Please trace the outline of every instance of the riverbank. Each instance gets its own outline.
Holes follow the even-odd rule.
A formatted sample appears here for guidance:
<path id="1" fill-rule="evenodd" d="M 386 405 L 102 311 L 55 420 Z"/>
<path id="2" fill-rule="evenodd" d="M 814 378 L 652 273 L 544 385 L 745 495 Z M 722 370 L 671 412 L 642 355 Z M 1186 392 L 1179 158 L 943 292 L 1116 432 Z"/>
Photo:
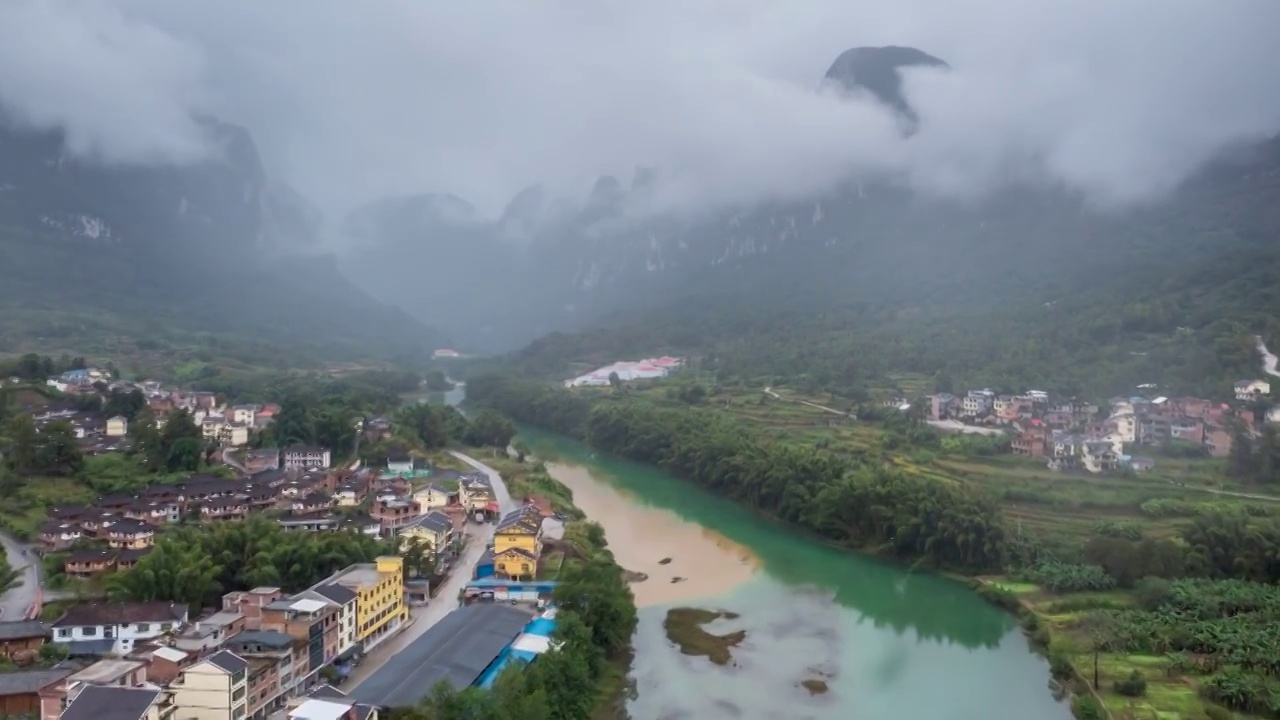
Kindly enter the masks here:
<path id="1" fill-rule="evenodd" d="M 520 438 L 551 466 L 572 468 L 576 493 L 609 493 L 625 501 L 605 516 L 613 525 L 630 526 L 632 541 L 641 548 L 664 541 L 665 527 L 642 521 L 657 511 L 700 529 L 698 537 L 718 538 L 754 553 L 752 577 L 709 594 L 658 604 L 640 603 L 633 673 L 639 692 L 631 704 L 634 717 L 826 718 L 851 715 L 872 720 L 899 720 L 903 717 L 981 717 L 985 720 L 1065 720 L 1070 714 L 1045 689 L 1049 676 L 1048 664 L 1034 655 L 1011 617 L 983 601 L 963 583 L 911 571 L 824 544 L 654 469 L 594 452 L 577 442 L 522 426 Z M 721 618 L 691 634 L 679 623 L 683 616 L 709 617 L 708 612 Z M 705 653 L 707 643 L 725 646 L 728 656 Z M 936 692 L 922 696 L 906 688 L 931 686 Z M 613 552 L 623 551 L 608 525 Z M 713 541 L 695 554 L 717 551 Z M 648 581 L 631 586 L 638 593 Z"/>
<path id="2" fill-rule="evenodd" d="M 502 488 L 498 498 L 500 507 L 504 513 L 516 508 L 528 495 L 540 495 L 550 500 L 554 510 L 567 518 L 562 539 L 550 541 L 548 548 L 559 546 L 564 558 L 556 579 L 571 578 L 575 571 L 606 556 L 604 550 L 613 546 L 600 544 L 608 541 L 608 529 L 598 535 L 592 532 L 590 526 L 601 527 L 589 514 L 575 504 L 573 491 L 549 475 L 543 465 L 533 462 L 518 462 L 510 458 L 498 457 L 481 460 L 457 451 L 450 451 L 451 455 L 471 467 L 499 480 L 493 486 Z M 626 703 L 632 692 L 629 677 L 633 656 L 628 647 L 606 655 L 595 682 L 590 720 L 627 720 Z M 628 594 L 622 611 L 630 615 L 633 629 L 636 606 L 634 595 Z M 626 570 L 609 555 L 605 564 L 615 569 L 620 579 Z"/>
<path id="3" fill-rule="evenodd" d="M 1160 601 L 1132 617 L 1125 602 L 1137 581 L 1152 575 L 1174 578 L 1244 577 L 1264 584 L 1189 580 L 1208 595 L 1229 593 L 1240 584 L 1249 592 L 1267 587 L 1267 566 L 1246 547 L 1231 550 L 1250 556 L 1243 567 L 1217 567 L 1190 549 L 1205 544 L 1187 533 L 1242 518 L 1266 534 L 1280 531 L 1270 514 L 1252 507 L 1233 514 L 1225 503 L 1196 503 L 1157 495 L 1149 505 L 1162 519 L 1145 525 L 1111 521 L 1106 513 L 1096 513 L 1089 533 L 1062 547 L 1060 561 L 1018 523 L 1001 521 L 1001 505 L 973 508 L 996 545 L 989 564 L 967 562 L 934 546 L 930 555 L 915 548 L 921 532 L 953 505 L 954 491 L 974 484 L 914 472 L 893 460 L 874 465 L 875 447 L 842 461 L 817 439 L 819 429 L 803 444 L 783 433 L 768 433 L 735 419 L 714 403 L 696 407 L 646 400 L 634 392 L 568 393 L 552 389 L 516 390 L 512 395 L 537 402 L 537 421 L 554 422 L 605 449 L 617 449 L 636 460 L 653 462 L 715 493 L 797 525 L 847 549 L 888 556 L 918 566 L 971 576 L 1000 570 L 1010 564 L 1030 570 L 1051 559 L 1047 580 L 1056 592 L 1037 590 L 1039 604 L 1029 633 L 1059 668 L 1075 668 L 1093 653 L 1080 648 L 1082 639 L 1114 644 L 1113 672 L 1101 668 L 1098 688 L 1116 720 L 1157 708 L 1172 720 L 1198 720 L 1221 709 L 1212 703 L 1234 704 L 1240 711 L 1255 708 L 1270 691 L 1266 673 L 1231 674 L 1229 666 L 1248 649 L 1230 640 L 1242 636 L 1218 626 L 1231 620 L 1209 615 L 1194 645 L 1158 632 L 1159 644 L 1134 633 L 1132 619 L 1156 625 L 1176 616 L 1184 600 Z M 1169 649 L 1198 648 L 1212 659 L 1207 665 L 1163 658 Z M 895 528 L 917 527 L 908 535 L 877 535 L 877 523 L 887 520 Z M 1137 691 L 1127 681 L 1143 681 L 1146 674 L 1166 673 L 1174 682 L 1145 681 Z M 1109 714 L 1084 702 L 1077 708 L 1082 717 Z M 1111 606 L 1088 594 L 1089 590 L 1108 590 Z M 1021 606 L 983 593 L 1001 607 L 1015 611 Z M 1231 685 L 1251 687 L 1246 697 L 1231 697 Z M 1094 619 L 1128 621 L 1092 628 Z M 521 418 L 519 405 L 503 409 Z M 931 515 L 915 515 L 920 507 L 929 507 Z M 841 525 L 861 528 L 855 537 Z M 1270 663 L 1267 657 L 1254 657 L 1250 662 Z M 1121 681 L 1130 695 L 1115 689 Z"/>

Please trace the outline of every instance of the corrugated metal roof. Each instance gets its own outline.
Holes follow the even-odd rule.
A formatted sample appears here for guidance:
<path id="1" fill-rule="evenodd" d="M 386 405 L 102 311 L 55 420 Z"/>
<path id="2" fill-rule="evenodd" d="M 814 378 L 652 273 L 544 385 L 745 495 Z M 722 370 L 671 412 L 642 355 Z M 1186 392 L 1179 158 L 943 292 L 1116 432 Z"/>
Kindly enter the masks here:
<path id="1" fill-rule="evenodd" d="M 385 707 L 415 706 L 441 680 L 460 690 L 472 685 L 532 618 L 527 612 L 509 606 L 477 604 L 455 610 L 394 656 L 381 668 L 352 691 L 351 696 L 355 701 Z"/>

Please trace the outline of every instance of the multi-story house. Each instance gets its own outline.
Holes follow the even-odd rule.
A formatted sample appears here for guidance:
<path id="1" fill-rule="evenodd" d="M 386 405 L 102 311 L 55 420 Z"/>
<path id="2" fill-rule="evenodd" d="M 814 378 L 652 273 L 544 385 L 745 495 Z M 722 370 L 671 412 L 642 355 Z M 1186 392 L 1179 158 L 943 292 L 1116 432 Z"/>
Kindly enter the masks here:
<path id="1" fill-rule="evenodd" d="M 246 631 L 228 641 L 227 648 L 255 665 L 274 665 L 275 683 L 278 691 L 274 696 L 262 694 L 267 688 L 263 683 L 264 678 L 270 682 L 270 675 L 259 676 L 259 696 L 255 699 L 253 714 L 259 718 L 266 716 L 283 706 L 288 697 L 298 694 L 306 689 L 311 672 L 307 642 L 274 630 Z"/>
<path id="2" fill-rule="evenodd" d="M 110 547 L 116 549 L 141 549 L 151 547 L 154 543 L 155 529 L 153 525 L 135 520 L 124 519 L 109 526 L 107 533 L 107 540 Z"/>
<path id="3" fill-rule="evenodd" d="M 955 396 L 949 393 L 937 393 L 929 397 L 930 419 L 936 421 L 949 418 L 954 412 L 958 404 Z"/>
<path id="4" fill-rule="evenodd" d="M 84 549 L 69 552 L 64 562 L 64 572 L 68 577 L 77 578 L 88 578 L 115 569 L 118 555 L 117 551 L 102 549 Z"/>
<path id="5" fill-rule="evenodd" d="M 166 500 L 154 500 L 143 497 L 136 499 L 123 510 L 123 516 L 127 519 L 144 522 L 154 526 L 159 526 L 177 522 L 181 519 L 181 509 L 176 499 Z"/>
<path id="6" fill-rule="evenodd" d="M 159 646 L 142 655 L 148 663 L 146 672 L 148 682 L 158 685 L 166 686 L 177 678 L 182 672 L 200 659 L 196 654 L 166 646 Z"/>
<path id="7" fill-rule="evenodd" d="M 73 643 L 89 641 L 111 647 L 106 651 L 123 656 L 131 651 L 134 642 L 148 640 L 166 633 L 187 621 L 188 609 L 185 605 L 163 602 L 143 603 L 89 603 L 73 605 L 58 620 L 51 624 L 53 643 Z"/>
<path id="8" fill-rule="evenodd" d="M 409 525 L 420 515 L 421 511 L 417 503 L 410 499 L 397 497 L 392 498 L 378 497 L 372 504 L 370 510 L 370 516 L 380 524 L 384 536 L 392 537 L 402 528 Z"/>
<path id="9" fill-rule="evenodd" d="M 225 447 L 239 447 L 248 444 L 250 437 L 250 427 L 252 426 L 237 422 L 229 422 L 223 424 L 218 428 L 217 437 L 219 444 Z"/>
<path id="10" fill-rule="evenodd" d="M 1014 454 L 1027 457 L 1043 457 L 1046 453 L 1046 449 L 1049 444 L 1049 429 L 1036 421 L 1020 431 L 1011 441 L 1011 447 Z"/>
<path id="11" fill-rule="evenodd" d="M 88 684 L 69 689 L 66 706 L 59 716 L 60 720 L 175 720 L 177 708 L 171 692 L 163 688 L 107 686 Z"/>
<path id="12" fill-rule="evenodd" d="M 204 618 L 199 619 L 184 629 L 180 634 L 173 638 L 173 646 L 187 652 L 202 654 L 220 649 L 227 640 L 247 629 L 248 624 L 244 614 L 231 610 L 223 610 Z"/>
<path id="13" fill-rule="evenodd" d="M 248 499 L 241 497 L 220 497 L 207 500 L 200 504 L 200 514 L 201 520 L 243 520 L 249 515 Z"/>
<path id="14" fill-rule="evenodd" d="M 1170 421 L 1170 438 L 1173 440 L 1198 446 L 1203 444 L 1205 436 L 1205 429 L 1204 424 L 1199 418 L 1187 417 L 1182 417 Z"/>
<path id="15" fill-rule="evenodd" d="M 311 492 L 303 496 L 296 498 L 291 502 L 290 507 L 291 512 L 296 515 L 305 515 L 325 512 L 331 509 L 334 505 L 333 500 L 330 496 L 322 492 Z"/>
<path id="16" fill-rule="evenodd" d="M 1236 399 L 1242 401 L 1246 402 L 1255 400 L 1270 394 L 1270 385 L 1268 381 L 1264 380 L 1255 379 L 1253 380 L 1243 380 L 1236 382 L 1234 387 Z"/>
<path id="17" fill-rule="evenodd" d="M 1206 425 L 1204 443 L 1206 450 L 1211 457 L 1227 457 L 1230 453 L 1233 441 L 1231 433 L 1228 429 L 1220 425 Z"/>
<path id="18" fill-rule="evenodd" d="M 338 609 L 338 659 L 340 660 L 359 652 L 360 640 L 358 632 L 359 618 L 357 592 L 345 586 L 326 582 L 317 585 L 299 595 L 303 597 L 327 601 Z"/>
<path id="19" fill-rule="evenodd" d="M 457 493 L 450 490 L 437 482 L 432 482 L 413 493 L 413 498 L 419 505 L 424 512 L 445 507 L 457 498 Z"/>
<path id="20" fill-rule="evenodd" d="M 231 408 L 231 416 L 232 422 L 238 423 L 250 426 L 253 425 L 259 406 L 250 404 L 251 405 L 236 405 Z"/>
<path id="21" fill-rule="evenodd" d="M 379 720 L 379 709 L 375 706 L 355 702 L 347 694 L 328 685 L 318 687 L 308 694 L 307 699 L 289 712 L 287 720 Z"/>
<path id="22" fill-rule="evenodd" d="M 54 520 L 50 520 L 42 524 L 39 528 L 39 542 L 41 551 L 52 552 L 66 550 L 83 537 L 78 523 Z"/>
<path id="23" fill-rule="evenodd" d="M 447 514 L 438 510 L 434 510 L 417 518 L 410 524 L 401 528 L 398 532 L 400 553 L 406 553 L 416 543 L 422 543 L 437 554 L 443 553 L 447 548 L 451 547 L 454 537 L 453 519 Z"/>
<path id="24" fill-rule="evenodd" d="M 245 456 L 244 465 L 249 474 L 254 474 L 265 471 L 280 469 L 281 461 L 281 454 L 279 448 L 262 448 L 248 451 Z"/>
<path id="25" fill-rule="evenodd" d="M 501 577 L 514 578 L 531 578 L 535 575 L 542 548 L 542 517 L 535 507 L 526 505 L 518 510 L 512 512 L 502 518 L 495 529 L 493 544 L 495 574 Z"/>
<path id="26" fill-rule="evenodd" d="M 122 416 L 114 416 L 106 420 L 105 433 L 107 437 L 116 438 L 126 437 L 128 422 L 126 418 Z"/>
<path id="27" fill-rule="evenodd" d="M 969 417 L 977 417 L 991 412 L 995 399 L 995 393 L 987 388 L 982 390 L 972 390 L 968 392 L 962 402 L 962 414 Z"/>
<path id="28" fill-rule="evenodd" d="M 329 449 L 320 447 L 301 445 L 294 445 L 284 449 L 282 455 L 282 466 L 287 469 L 299 469 L 328 468 L 331 464 L 331 454 Z"/>
<path id="29" fill-rule="evenodd" d="M 0 623 L 0 657 L 10 658 L 15 654 L 37 651 L 45 644 L 48 632 L 43 623 L 38 620 L 13 620 Z"/>
<path id="30" fill-rule="evenodd" d="M 316 599 L 296 596 L 275 601 L 263 608 L 262 626 L 263 630 L 274 630 L 290 636 L 296 640 L 305 641 L 310 675 L 314 675 L 337 658 L 340 651 L 340 607 L 326 599 Z M 297 678 L 297 682 L 306 682 L 309 678 Z"/>
<path id="31" fill-rule="evenodd" d="M 180 720 L 244 720 L 248 715 L 248 662 L 242 657 L 232 652 L 223 650 L 185 668 L 170 685 L 177 708 Z"/>
<path id="32" fill-rule="evenodd" d="M 1104 441 L 1085 442 L 1081 458 L 1085 469 L 1093 473 L 1098 473 L 1116 470 L 1118 466 L 1119 455 L 1113 448 L 1112 444 Z"/>
<path id="33" fill-rule="evenodd" d="M 400 629 L 408 617 L 408 608 L 404 601 L 403 558 L 396 556 L 381 556 L 373 563 L 365 563 L 354 565 L 340 572 L 323 584 L 341 585 L 357 594 L 357 638 L 366 652 Z"/>

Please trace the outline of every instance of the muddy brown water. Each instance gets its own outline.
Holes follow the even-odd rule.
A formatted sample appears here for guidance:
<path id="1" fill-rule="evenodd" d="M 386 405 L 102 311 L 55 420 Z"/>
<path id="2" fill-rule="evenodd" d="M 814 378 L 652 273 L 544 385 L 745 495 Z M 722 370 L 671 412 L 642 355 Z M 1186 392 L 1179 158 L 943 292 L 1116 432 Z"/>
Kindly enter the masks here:
<path id="1" fill-rule="evenodd" d="M 573 490 L 576 504 L 603 526 L 611 549 L 622 566 L 650 577 L 633 585 L 639 612 L 632 677 L 638 692 L 627 708 L 633 720 L 684 718 L 919 720 L 1070 720 L 1070 711 L 1051 696 L 1048 663 L 1033 653 L 1012 618 L 990 606 L 961 584 L 825 546 L 654 469 L 610 458 L 565 438 L 522 427 L 521 437 L 541 457 L 552 458 L 548 470 Z M 703 627 L 718 636 L 745 630 L 745 639 L 731 649 L 731 661 L 719 666 L 704 656 L 685 655 L 667 637 L 662 622 L 673 607 L 696 607 L 730 613 Z M 825 693 L 811 690 L 825 683 Z"/>

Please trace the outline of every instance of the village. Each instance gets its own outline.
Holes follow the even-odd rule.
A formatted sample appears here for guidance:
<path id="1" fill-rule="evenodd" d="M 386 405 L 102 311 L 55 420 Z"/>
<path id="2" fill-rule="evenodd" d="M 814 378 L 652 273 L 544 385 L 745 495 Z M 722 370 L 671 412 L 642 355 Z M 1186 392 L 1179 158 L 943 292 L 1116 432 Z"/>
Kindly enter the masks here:
<path id="1" fill-rule="evenodd" d="M 1254 434 L 1260 432 L 1259 414 L 1265 423 L 1280 422 L 1280 408 L 1268 407 L 1271 388 L 1268 380 L 1241 380 L 1234 385 L 1234 404 L 1192 397 L 1112 397 L 1105 407 L 1071 398 L 1057 398 L 1036 389 L 1018 395 L 998 394 L 989 389 L 970 390 L 961 396 L 943 392 L 927 396 L 922 405 L 929 422 L 939 428 L 963 431 L 1001 431 L 1010 438 L 1009 450 L 1016 455 L 1045 460 L 1051 470 L 1082 469 L 1091 473 L 1123 471 L 1144 472 L 1154 468 L 1157 460 L 1137 453 L 1178 447 L 1187 456 L 1227 457 L 1231 451 L 1235 429 Z M 888 406 L 911 409 L 911 401 L 895 399 L 884 402 Z"/>
<path id="2" fill-rule="evenodd" d="M 249 447 L 252 438 L 275 420 L 278 404 L 224 406 L 215 395 L 114 380 L 104 370 L 84 369 L 49 379 L 49 386 L 66 396 L 35 416 L 37 426 L 67 420 L 85 454 L 120 452 L 132 442 L 126 418 L 82 410 L 75 397 L 140 392 L 157 418 L 178 410 L 190 413 L 219 461 L 218 472 L 193 473 L 179 481 L 150 484 L 135 494 L 104 494 L 87 504 L 52 506 L 31 547 L 17 557 L 7 541 L 12 566 L 53 561 L 68 584 L 92 584 L 135 567 L 172 528 L 263 519 L 290 533 L 355 533 L 378 539 L 388 551 L 374 561 L 348 566 L 303 591 L 288 594 L 273 586 L 223 593 L 221 604 L 195 615 L 186 605 L 162 602 L 55 601 L 61 611 L 48 618 L 44 587 L 11 589 L 35 594 L 25 613 L 0 616 L 0 712 L 8 716 L 89 720 L 109 707 L 119 720 L 165 720 L 173 718 L 289 718 L 299 720 L 375 719 L 380 709 L 415 702 L 441 678 L 462 686 L 487 686 L 506 663 L 549 650 L 555 610 L 546 606 L 559 564 L 549 565 L 547 547 L 560 537 L 564 526 L 547 499 L 532 495 L 513 502 L 498 472 L 460 454 L 467 471 L 437 466 L 400 448 L 371 463 L 334 467 L 331 449 L 311 446 Z M 422 658 L 444 652 L 466 652 L 477 666 L 468 677 L 438 677 L 404 692 L 405 673 L 436 669 Z M 357 428 L 369 437 L 389 437 L 390 421 L 373 417 Z M 483 648 L 458 632 L 460 622 L 484 635 Z"/>

